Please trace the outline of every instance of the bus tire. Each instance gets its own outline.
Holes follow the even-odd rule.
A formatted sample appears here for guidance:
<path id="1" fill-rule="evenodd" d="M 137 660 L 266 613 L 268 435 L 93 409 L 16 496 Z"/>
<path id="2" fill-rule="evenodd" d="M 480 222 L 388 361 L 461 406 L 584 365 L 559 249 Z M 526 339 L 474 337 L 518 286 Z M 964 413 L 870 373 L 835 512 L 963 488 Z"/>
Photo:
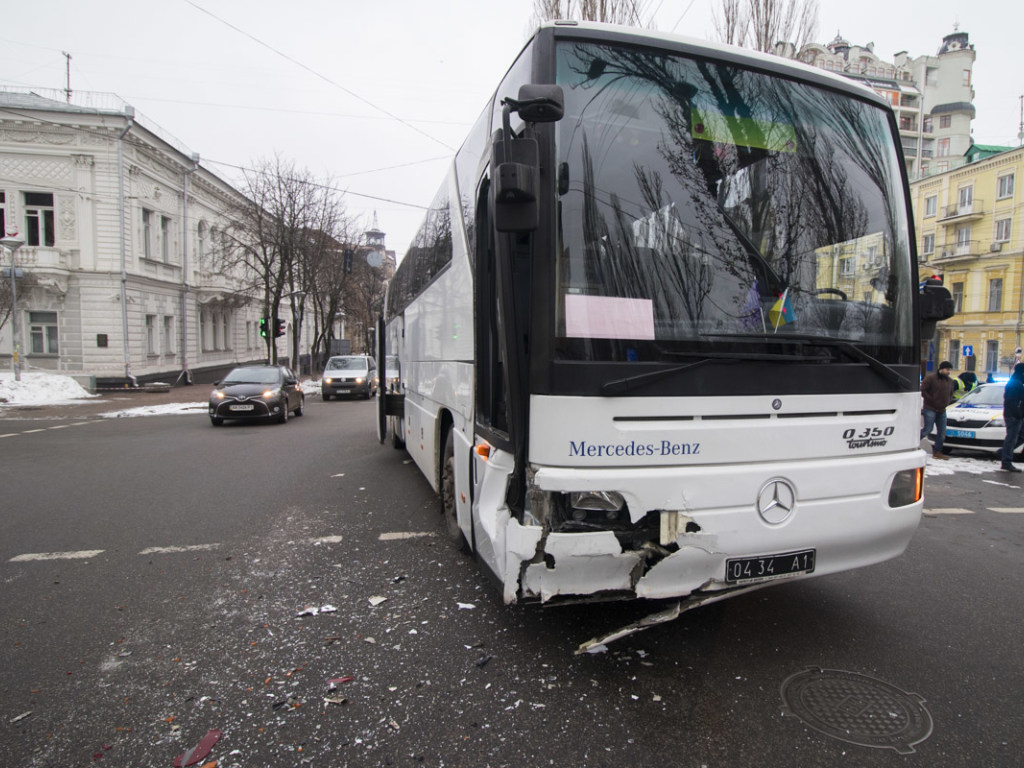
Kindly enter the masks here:
<path id="1" fill-rule="evenodd" d="M 405 448 L 405 441 L 399 436 L 399 423 L 400 423 L 396 417 L 391 417 L 390 422 L 390 438 L 392 447 L 396 450 L 401 450 Z"/>
<path id="2" fill-rule="evenodd" d="M 457 516 L 454 445 L 454 437 L 453 430 L 449 428 L 446 434 L 442 459 L 440 485 L 440 510 L 443 517 L 448 539 L 460 553 L 468 551 L 468 546 L 459 526 Z"/>

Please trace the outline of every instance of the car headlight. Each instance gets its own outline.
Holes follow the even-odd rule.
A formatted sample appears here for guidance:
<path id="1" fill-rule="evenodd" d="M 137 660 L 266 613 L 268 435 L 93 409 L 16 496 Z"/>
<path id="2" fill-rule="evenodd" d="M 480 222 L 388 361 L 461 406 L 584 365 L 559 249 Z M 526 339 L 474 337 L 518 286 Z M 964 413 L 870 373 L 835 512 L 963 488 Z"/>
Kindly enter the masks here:
<path id="1" fill-rule="evenodd" d="M 889 492 L 888 503 L 891 508 L 895 508 L 909 505 L 915 503 L 921 499 L 922 495 L 924 472 L 923 467 L 899 472 L 894 476 Z"/>
<path id="2" fill-rule="evenodd" d="M 359 377 L 354 380 L 356 384 L 361 384 L 364 382 L 364 378 L 360 377 Z"/>
<path id="3" fill-rule="evenodd" d="M 327 384 L 331 384 L 333 381 L 333 379 L 329 377 L 325 377 L 323 380 L 323 382 Z"/>
<path id="4" fill-rule="evenodd" d="M 224 391 L 220 390 L 215 390 L 212 395 L 218 399 L 224 399 L 226 395 Z"/>
<path id="5" fill-rule="evenodd" d="M 1005 427 L 1005 420 L 1001 417 L 996 417 L 991 419 L 988 426 L 993 427 Z"/>
<path id="6" fill-rule="evenodd" d="M 271 399 L 275 398 L 280 397 L 282 393 L 281 389 L 271 389 L 263 392 L 262 397 L 265 399 Z"/>

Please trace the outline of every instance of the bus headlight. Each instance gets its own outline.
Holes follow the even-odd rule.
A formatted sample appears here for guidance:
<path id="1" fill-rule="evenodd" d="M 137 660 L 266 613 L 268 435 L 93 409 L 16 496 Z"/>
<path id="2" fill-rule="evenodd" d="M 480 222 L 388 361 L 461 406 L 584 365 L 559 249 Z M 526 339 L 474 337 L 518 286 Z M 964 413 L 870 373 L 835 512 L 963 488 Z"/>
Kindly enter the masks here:
<path id="1" fill-rule="evenodd" d="M 585 491 L 583 492 L 573 492 L 568 495 L 573 518 L 578 521 L 586 520 L 593 513 L 604 513 L 604 517 L 609 520 L 616 520 L 626 504 L 620 493 L 613 492 Z"/>
<path id="2" fill-rule="evenodd" d="M 894 476 L 889 492 L 888 505 L 893 508 L 905 506 L 915 503 L 922 498 L 924 471 L 923 467 L 899 472 Z"/>

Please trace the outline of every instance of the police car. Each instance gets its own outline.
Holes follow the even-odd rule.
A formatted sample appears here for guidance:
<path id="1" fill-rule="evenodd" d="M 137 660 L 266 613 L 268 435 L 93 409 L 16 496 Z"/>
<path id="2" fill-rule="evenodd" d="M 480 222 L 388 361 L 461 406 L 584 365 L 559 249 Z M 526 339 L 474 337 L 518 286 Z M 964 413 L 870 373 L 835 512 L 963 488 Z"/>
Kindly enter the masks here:
<path id="1" fill-rule="evenodd" d="M 965 394 L 955 403 L 946 409 L 947 427 L 943 450 L 960 449 L 998 454 L 1001 449 L 1006 433 L 1003 417 L 1003 397 L 1005 382 L 981 384 Z M 1023 440 L 1015 448 L 1016 453 L 1024 444 Z M 934 443 L 934 435 L 929 437 Z"/>

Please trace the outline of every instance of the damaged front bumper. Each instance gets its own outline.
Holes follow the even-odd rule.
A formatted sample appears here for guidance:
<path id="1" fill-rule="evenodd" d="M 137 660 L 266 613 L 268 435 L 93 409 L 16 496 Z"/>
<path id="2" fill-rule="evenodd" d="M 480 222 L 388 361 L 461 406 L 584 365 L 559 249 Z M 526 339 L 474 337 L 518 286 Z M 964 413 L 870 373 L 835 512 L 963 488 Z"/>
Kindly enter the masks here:
<path id="1" fill-rule="evenodd" d="M 777 581 L 835 573 L 887 560 L 902 554 L 919 522 L 922 508 L 920 499 L 901 506 L 891 506 L 891 489 L 901 472 L 914 471 L 923 463 L 921 451 L 909 451 L 895 458 L 891 455 L 787 463 L 784 481 L 795 492 L 784 520 L 759 513 L 759 495 L 766 485 L 779 479 L 778 464 L 760 464 L 591 471 L 567 468 L 534 468 L 529 476 L 530 505 L 522 521 L 509 517 L 505 530 L 504 595 L 506 602 L 538 601 L 543 603 L 599 599 L 720 597 Z M 727 561 L 737 558 L 757 558 L 797 552 L 813 552 L 814 566 L 796 573 L 756 575 L 740 584 L 727 578 Z M 610 503 L 574 505 L 573 498 L 583 492 L 601 494 Z M 616 496 L 623 502 L 616 511 Z"/>

